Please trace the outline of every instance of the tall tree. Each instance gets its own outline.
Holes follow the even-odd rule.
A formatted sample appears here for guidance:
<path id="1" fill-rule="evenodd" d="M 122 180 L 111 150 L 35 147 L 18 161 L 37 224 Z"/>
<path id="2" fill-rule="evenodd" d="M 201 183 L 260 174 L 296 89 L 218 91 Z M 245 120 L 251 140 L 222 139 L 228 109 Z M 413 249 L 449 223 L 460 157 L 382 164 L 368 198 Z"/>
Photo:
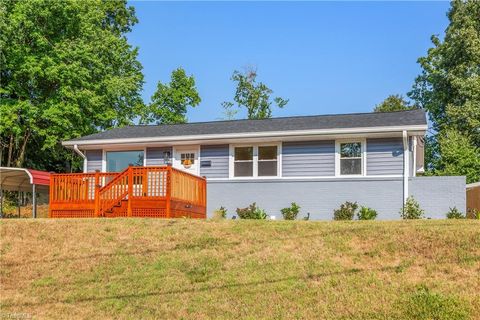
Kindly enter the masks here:
<path id="1" fill-rule="evenodd" d="M 195 85 L 195 81 L 193 75 L 187 77 L 185 70 L 180 67 L 172 72 L 170 83 L 166 84 L 159 82 L 156 91 L 152 97 L 151 102 L 148 108 L 148 112 L 140 122 L 145 123 L 155 122 L 158 124 L 166 124 L 183 123 L 187 122 L 187 107 L 195 107 L 202 101 Z"/>
<path id="2" fill-rule="evenodd" d="M 0 119 L 1 165 L 20 166 L 26 164 L 40 169 L 53 170 L 65 170 L 64 158 L 71 158 L 71 153 L 59 147 L 59 141 L 77 137 L 112 127 L 128 124 L 142 112 L 143 104 L 140 96 L 143 80 L 140 64 L 137 59 L 137 49 L 130 46 L 125 35 L 137 21 L 133 7 L 128 7 L 125 1 L 105 1 L 99 0 L 77 1 L 58 1 L 40 0 L 20 1 L 0 0 L 0 51 Z"/>
<path id="3" fill-rule="evenodd" d="M 397 111 L 410 110 L 415 108 L 415 107 L 409 104 L 409 102 L 404 99 L 402 95 L 390 95 L 381 103 L 375 106 L 374 111 L 375 112 L 388 112 Z"/>
<path id="4" fill-rule="evenodd" d="M 464 166 L 469 166 L 471 162 L 457 162 L 453 165 L 445 152 L 448 139 L 451 145 L 462 140 L 462 147 L 469 154 L 475 154 L 480 147 L 480 17 L 480 2 L 472 0 L 465 1 L 455 0 L 451 4 L 448 16 L 450 22 L 445 32 L 443 41 L 437 36 L 432 36 L 433 47 L 429 49 L 426 57 L 421 57 L 418 61 L 423 69 L 421 74 L 417 77 L 412 90 L 409 94 L 420 106 L 428 111 L 434 131 L 431 141 L 432 150 L 430 159 L 434 172 L 442 173 L 447 166 L 449 174 L 462 174 L 472 172 Z M 474 175 L 467 174 L 468 181 L 476 180 Z M 443 147 L 439 146 L 441 136 Z"/>
<path id="5" fill-rule="evenodd" d="M 288 99 L 284 99 L 280 97 L 276 97 L 271 100 L 272 90 L 263 83 L 256 81 L 257 75 L 257 70 L 253 68 L 247 68 L 245 72 L 234 71 L 231 80 L 237 83 L 237 85 L 234 100 L 239 108 L 244 107 L 247 109 L 247 114 L 249 119 L 259 119 L 270 118 L 272 115 L 272 104 L 275 103 L 279 108 L 283 108 L 288 103 Z M 232 102 L 224 102 L 223 105 L 227 110 L 231 112 Z"/>
<path id="6" fill-rule="evenodd" d="M 450 130 L 443 130 L 438 136 L 436 147 L 439 149 L 437 151 L 442 157 L 434 157 L 433 160 L 439 163 L 433 163 L 433 167 L 435 168 L 435 174 L 444 175 L 466 175 L 468 183 L 473 182 L 480 181 L 480 149 L 472 144 L 468 137 L 459 133 L 458 131 L 449 129 Z"/>

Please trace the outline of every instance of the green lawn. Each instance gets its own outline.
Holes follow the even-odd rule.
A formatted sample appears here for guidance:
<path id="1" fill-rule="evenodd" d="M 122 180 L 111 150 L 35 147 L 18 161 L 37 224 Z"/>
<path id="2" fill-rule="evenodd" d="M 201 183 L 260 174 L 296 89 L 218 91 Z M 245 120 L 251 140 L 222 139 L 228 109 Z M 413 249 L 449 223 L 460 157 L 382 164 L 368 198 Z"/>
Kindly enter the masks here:
<path id="1" fill-rule="evenodd" d="M 480 319 L 480 220 L 444 221 L 353 222 L 217 221 L 135 219 L 98 219 L 52 220 L 1 220 L 1 318 L 16 316 L 39 318 L 116 318 L 133 319 L 148 318 L 231 319 L 235 318 L 362 319 Z"/>

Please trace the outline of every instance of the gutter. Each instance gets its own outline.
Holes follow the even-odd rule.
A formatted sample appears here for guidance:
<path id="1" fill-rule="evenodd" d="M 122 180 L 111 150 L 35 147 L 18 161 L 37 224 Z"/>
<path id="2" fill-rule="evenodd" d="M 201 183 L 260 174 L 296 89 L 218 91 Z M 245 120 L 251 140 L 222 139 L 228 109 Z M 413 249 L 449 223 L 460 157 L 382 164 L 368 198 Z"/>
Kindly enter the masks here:
<path id="1" fill-rule="evenodd" d="M 83 163 L 83 172 L 87 172 L 87 159 L 85 154 L 80 151 L 77 144 L 74 144 L 73 149 L 79 156 L 83 158 L 84 162 Z"/>

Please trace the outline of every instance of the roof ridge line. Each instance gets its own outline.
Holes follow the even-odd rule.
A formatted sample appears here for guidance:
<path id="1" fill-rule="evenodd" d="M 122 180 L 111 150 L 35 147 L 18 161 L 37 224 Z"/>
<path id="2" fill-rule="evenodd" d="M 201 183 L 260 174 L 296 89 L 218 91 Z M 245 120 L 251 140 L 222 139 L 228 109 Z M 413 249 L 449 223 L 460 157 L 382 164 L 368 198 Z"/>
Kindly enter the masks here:
<path id="1" fill-rule="evenodd" d="M 321 117 L 332 116 L 338 116 L 361 115 L 372 115 L 394 113 L 402 113 L 415 111 L 422 110 L 421 108 L 416 108 L 412 109 L 406 110 L 401 110 L 381 112 L 366 112 L 344 113 L 328 114 L 306 115 L 287 116 L 279 117 L 275 117 L 259 119 L 243 119 L 221 120 L 204 121 L 192 122 L 181 123 L 165 124 L 142 124 L 128 125 L 125 127 L 140 127 L 163 126 L 169 126 L 190 125 L 194 124 L 217 123 L 223 123 L 243 121 L 264 121 L 280 119 L 303 118 Z M 112 128 L 115 129 L 122 127 Z"/>

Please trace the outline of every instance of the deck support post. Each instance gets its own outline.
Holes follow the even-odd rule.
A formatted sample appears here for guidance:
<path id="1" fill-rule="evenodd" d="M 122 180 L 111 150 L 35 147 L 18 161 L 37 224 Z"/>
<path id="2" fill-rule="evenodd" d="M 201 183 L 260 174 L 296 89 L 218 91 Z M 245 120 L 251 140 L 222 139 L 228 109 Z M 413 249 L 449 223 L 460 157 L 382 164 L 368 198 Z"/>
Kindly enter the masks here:
<path id="1" fill-rule="evenodd" d="M 172 183 L 171 179 L 172 175 L 172 171 L 171 166 L 168 166 L 167 168 L 166 187 L 166 216 L 167 218 L 171 218 L 171 193 Z"/>
<path id="2" fill-rule="evenodd" d="M 128 193 L 127 212 L 127 216 L 130 217 L 132 216 L 132 206 L 133 188 L 133 183 L 134 185 L 133 176 L 133 166 L 131 165 L 129 165 L 128 170 Z"/>
<path id="3" fill-rule="evenodd" d="M 100 207 L 99 209 L 100 201 L 99 197 L 100 183 L 100 172 L 101 171 L 97 170 L 95 172 L 95 181 L 94 200 L 95 205 L 94 208 L 94 215 L 95 217 L 99 217 L 100 211 L 99 213 Z"/>
<path id="4" fill-rule="evenodd" d="M 49 203 L 48 210 L 48 218 L 52 218 L 52 203 L 54 200 L 54 190 L 56 187 L 56 183 L 55 185 L 56 179 L 53 177 L 55 176 L 50 176 L 49 190 L 49 194 L 48 203 Z"/>

